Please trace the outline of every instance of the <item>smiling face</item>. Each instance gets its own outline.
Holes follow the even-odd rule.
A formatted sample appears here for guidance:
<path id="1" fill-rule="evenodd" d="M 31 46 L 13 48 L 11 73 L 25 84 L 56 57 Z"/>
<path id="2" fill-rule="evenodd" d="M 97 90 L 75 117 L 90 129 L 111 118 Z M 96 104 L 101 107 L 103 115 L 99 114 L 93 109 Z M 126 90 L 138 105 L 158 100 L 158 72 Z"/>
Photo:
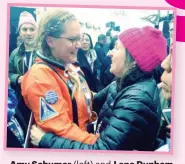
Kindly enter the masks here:
<path id="1" fill-rule="evenodd" d="M 122 43 L 118 40 L 117 40 L 115 44 L 115 46 L 111 53 L 110 54 L 110 55 L 112 62 L 110 70 L 111 74 L 112 72 L 116 77 L 120 77 L 122 76 L 125 64 L 126 56 L 126 50 Z"/>
<path id="2" fill-rule="evenodd" d="M 85 34 L 84 34 L 81 39 L 81 48 L 82 50 L 87 51 L 89 50 L 91 45 L 90 42 L 90 38 Z"/>
<path id="3" fill-rule="evenodd" d="M 23 24 L 20 28 L 20 30 L 19 34 L 24 43 L 28 45 L 33 44 L 35 40 L 36 34 L 36 28 L 33 24 L 27 23 Z"/>
<path id="4" fill-rule="evenodd" d="M 56 59 L 61 60 L 62 60 L 64 64 L 66 64 L 73 63 L 77 61 L 77 54 L 78 50 L 81 46 L 80 41 L 80 26 L 79 22 L 75 20 L 70 20 L 72 21 L 68 21 L 63 25 L 63 28 L 62 28 L 64 32 L 58 37 L 57 38 L 49 37 L 48 44 L 50 47 L 53 55 Z"/>
<path id="5" fill-rule="evenodd" d="M 164 61 L 162 62 L 161 66 L 164 70 L 164 71 L 161 77 L 161 81 L 160 86 L 162 89 L 163 94 L 166 99 L 169 100 L 171 99 L 172 93 L 172 55 L 170 55 L 172 54 L 168 55 Z"/>

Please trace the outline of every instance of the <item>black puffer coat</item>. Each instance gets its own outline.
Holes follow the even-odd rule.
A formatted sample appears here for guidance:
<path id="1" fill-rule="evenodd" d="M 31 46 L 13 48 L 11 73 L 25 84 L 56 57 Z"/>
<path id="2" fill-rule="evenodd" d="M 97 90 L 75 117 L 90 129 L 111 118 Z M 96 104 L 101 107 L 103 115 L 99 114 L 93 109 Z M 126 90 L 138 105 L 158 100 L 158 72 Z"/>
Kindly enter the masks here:
<path id="1" fill-rule="evenodd" d="M 94 99 L 94 109 L 100 109 L 97 130 L 100 134 L 100 136 L 97 140 L 95 144 L 91 145 L 85 144 L 78 142 L 58 137 L 54 134 L 48 133 L 43 136 L 40 142 L 40 147 L 48 148 L 69 149 L 80 149 L 103 150 L 129 150 L 150 151 L 154 150 L 154 144 L 156 140 L 158 133 L 160 125 L 161 109 L 159 99 L 159 95 L 156 83 L 154 79 L 149 74 L 147 75 L 139 70 L 139 71 L 126 77 L 121 90 L 118 90 L 117 83 L 115 82 L 112 83 L 106 88 L 97 94 Z"/>

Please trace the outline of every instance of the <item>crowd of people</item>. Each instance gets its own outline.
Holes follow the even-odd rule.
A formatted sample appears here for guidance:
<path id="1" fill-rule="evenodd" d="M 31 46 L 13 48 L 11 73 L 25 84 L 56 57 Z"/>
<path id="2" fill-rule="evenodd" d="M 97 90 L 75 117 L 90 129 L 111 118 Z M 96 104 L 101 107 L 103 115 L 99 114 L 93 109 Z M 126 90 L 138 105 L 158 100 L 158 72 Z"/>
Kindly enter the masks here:
<path id="1" fill-rule="evenodd" d="M 9 65 L 8 109 L 7 132 L 7 147 L 24 147 L 30 142 L 29 147 L 34 147 L 60 149 L 79 149 L 102 150 L 127 150 L 150 151 L 158 150 L 165 145 L 170 149 L 170 144 L 166 138 L 170 138 L 170 134 L 171 124 L 165 122 L 165 118 L 162 114 L 163 109 L 171 106 L 172 78 L 172 47 L 169 55 L 167 51 L 167 42 L 161 31 L 151 26 L 147 26 L 140 28 L 136 26 L 121 32 L 118 36 L 112 36 L 110 42 L 107 42 L 107 36 L 100 33 L 94 46 L 90 35 L 81 31 L 80 24 L 77 18 L 71 13 L 62 9 L 53 9 L 44 12 L 39 22 L 36 22 L 33 16 L 28 12 L 24 12 L 20 14 L 18 28 L 19 34 L 17 48 L 10 54 Z M 30 125 L 30 115 L 33 115 L 32 125 Z M 159 67 L 163 71 L 157 72 Z"/>

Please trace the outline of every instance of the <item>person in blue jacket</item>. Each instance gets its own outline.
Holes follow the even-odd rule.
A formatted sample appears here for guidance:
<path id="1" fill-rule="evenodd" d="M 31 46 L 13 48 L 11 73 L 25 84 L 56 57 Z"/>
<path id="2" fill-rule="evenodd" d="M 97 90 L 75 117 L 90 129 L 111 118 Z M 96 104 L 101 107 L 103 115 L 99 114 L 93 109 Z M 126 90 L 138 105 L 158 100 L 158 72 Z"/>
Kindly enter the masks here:
<path id="1" fill-rule="evenodd" d="M 8 85 L 8 100 L 7 117 L 7 147 L 16 147 L 16 148 L 20 147 L 20 148 L 24 146 L 24 143 L 25 135 L 24 131 L 22 127 L 22 124 L 20 124 L 20 117 L 17 116 L 17 110 L 16 110 L 18 102 L 15 91 Z M 10 81 L 9 82 L 10 84 Z"/>

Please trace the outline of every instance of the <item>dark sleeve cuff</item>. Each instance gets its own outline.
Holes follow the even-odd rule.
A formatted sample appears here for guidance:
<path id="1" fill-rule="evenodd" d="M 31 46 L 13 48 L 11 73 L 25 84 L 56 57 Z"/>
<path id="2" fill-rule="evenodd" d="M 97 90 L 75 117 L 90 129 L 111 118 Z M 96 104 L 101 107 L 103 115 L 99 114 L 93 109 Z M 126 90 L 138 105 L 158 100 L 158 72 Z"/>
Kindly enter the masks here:
<path id="1" fill-rule="evenodd" d="M 69 140 L 64 138 L 54 135 L 56 134 L 50 133 L 46 133 L 41 139 L 40 144 L 39 142 L 39 147 L 42 148 L 47 148 L 58 149 L 62 149 L 64 144 L 65 144 L 66 140 Z"/>
<path id="2" fill-rule="evenodd" d="M 49 148 L 53 145 L 51 145 L 51 140 L 53 140 L 54 134 L 50 133 L 46 133 L 41 139 L 40 144 L 39 142 L 39 147 L 42 148 Z"/>

